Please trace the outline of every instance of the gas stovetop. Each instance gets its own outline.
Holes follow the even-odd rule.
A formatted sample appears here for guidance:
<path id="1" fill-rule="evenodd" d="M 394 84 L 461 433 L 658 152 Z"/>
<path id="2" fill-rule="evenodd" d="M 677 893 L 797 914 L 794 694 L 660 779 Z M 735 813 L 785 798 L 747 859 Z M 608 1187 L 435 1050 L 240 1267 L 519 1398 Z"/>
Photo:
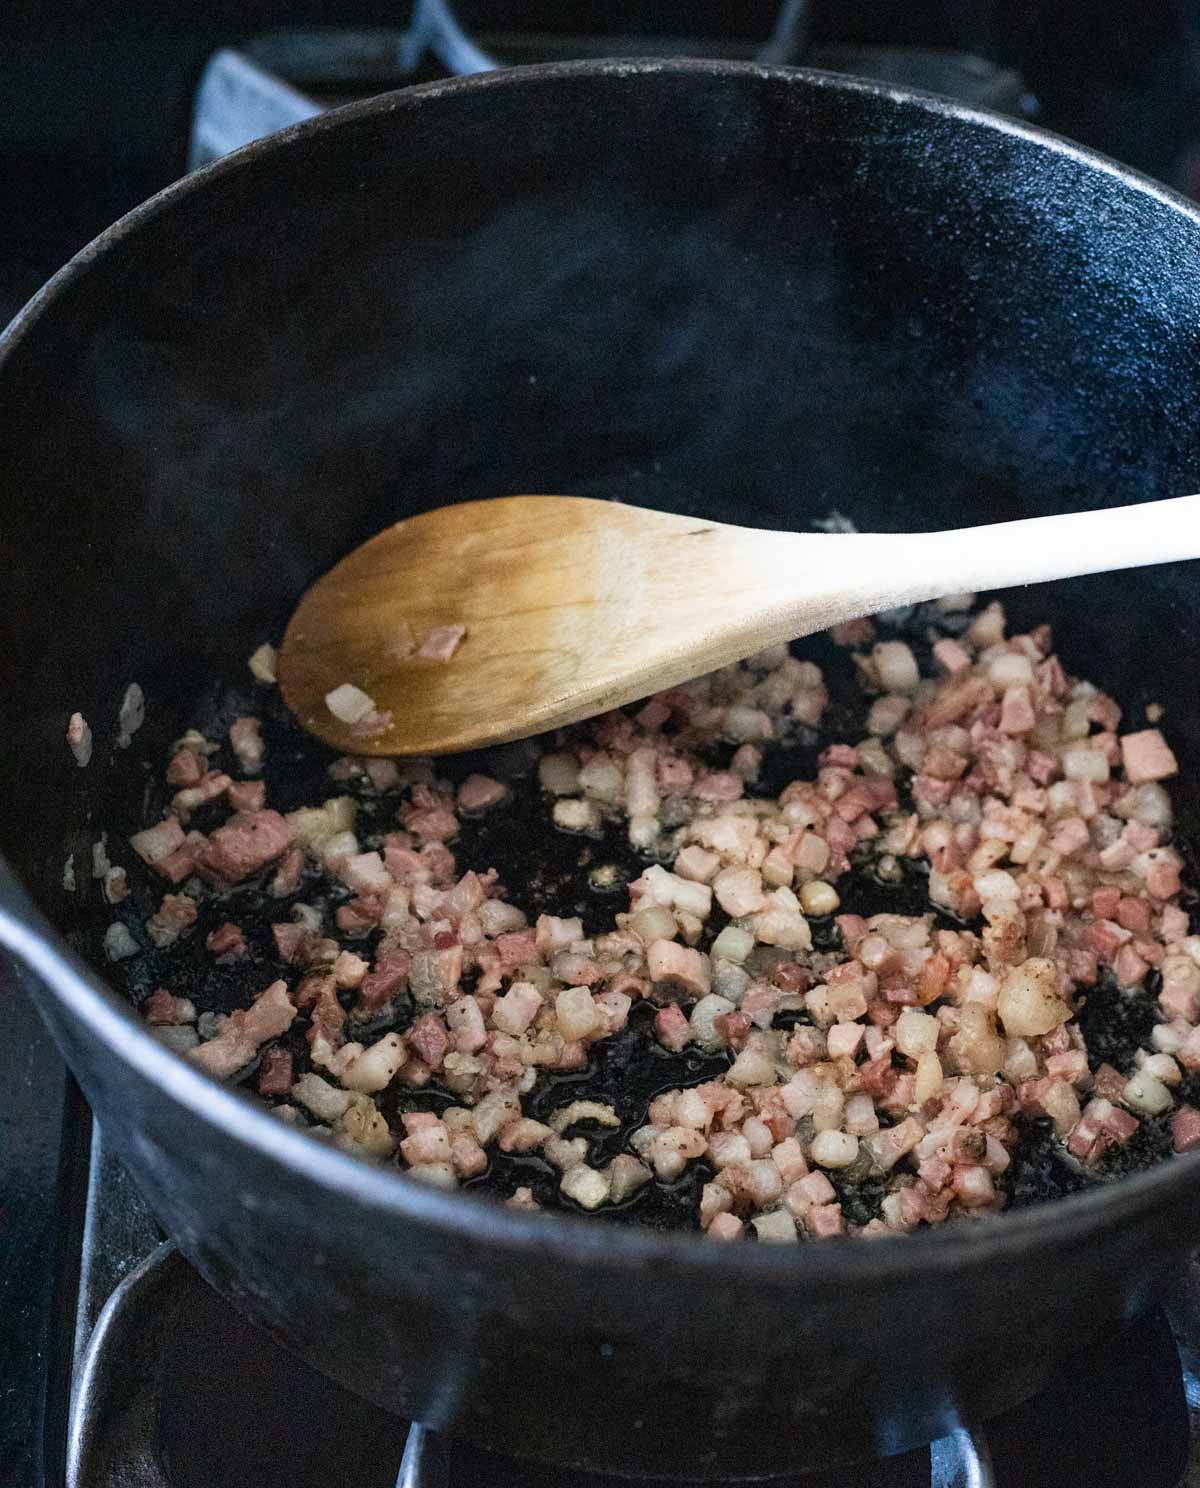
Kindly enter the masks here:
<path id="1" fill-rule="evenodd" d="M 158 1233 L 120 1164 L 94 1139 L 75 1322 L 57 1342 L 71 1349 L 75 1379 L 64 1480 L 69 1488 L 391 1488 L 598 1488 L 610 1480 L 517 1463 L 435 1437 L 365 1404 L 312 1371 L 235 1313 Z M 1070 1363 L 1042 1396 L 970 1433 L 965 1430 L 923 1449 L 858 1467 L 779 1479 L 780 1488 L 1181 1488 L 1200 1488 L 1200 1379 L 1190 1370 L 1200 1338 L 1200 1266 L 1181 1279 L 1169 1303 Z"/>

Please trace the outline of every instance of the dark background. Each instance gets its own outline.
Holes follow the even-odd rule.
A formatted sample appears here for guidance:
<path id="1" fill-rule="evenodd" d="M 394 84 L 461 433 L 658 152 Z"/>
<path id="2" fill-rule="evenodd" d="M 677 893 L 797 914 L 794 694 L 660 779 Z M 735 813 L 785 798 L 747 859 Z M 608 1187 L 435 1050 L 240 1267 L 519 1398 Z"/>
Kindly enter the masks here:
<path id="1" fill-rule="evenodd" d="M 403 27 L 408 16 L 402 0 L 2 0 L 0 21 L 0 249 L 24 265 L 29 287 L 110 221 L 182 172 L 191 95 L 207 54 L 250 34 L 282 26 Z M 1188 156 L 1191 133 L 1200 134 L 1195 40 L 1200 34 L 1199 0 L 813 0 L 812 38 L 815 42 L 924 44 L 964 48 L 1019 68 L 1042 101 L 1042 121 L 1177 185 L 1192 168 Z M 767 38 L 778 0 L 460 0 L 456 11 L 468 29 L 666 33 Z"/>

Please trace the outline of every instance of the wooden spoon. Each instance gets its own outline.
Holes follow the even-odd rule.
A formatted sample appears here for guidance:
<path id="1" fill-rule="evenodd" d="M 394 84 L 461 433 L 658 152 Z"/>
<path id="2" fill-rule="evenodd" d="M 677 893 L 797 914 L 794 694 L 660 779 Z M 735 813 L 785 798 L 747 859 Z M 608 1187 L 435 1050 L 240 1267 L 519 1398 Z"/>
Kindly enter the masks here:
<path id="1" fill-rule="evenodd" d="M 917 534 L 827 534 L 751 529 L 594 499 L 551 496 L 517 496 L 445 507 L 400 522 L 353 551 L 306 593 L 287 628 L 278 664 L 283 697 L 304 727 L 341 751 L 362 755 L 440 754 L 512 740 L 571 723 L 748 656 L 763 647 L 894 606 L 950 595 L 1200 556 L 1200 496 L 965 529 Z M 370 696 L 379 715 L 354 725 L 335 716 L 324 700 L 346 682 Z M 466 626 L 459 650 L 445 662 L 403 653 L 435 627 Z M 1095 617 L 1097 646 L 1103 647 L 1105 624 L 1121 625 L 1117 611 Z"/>

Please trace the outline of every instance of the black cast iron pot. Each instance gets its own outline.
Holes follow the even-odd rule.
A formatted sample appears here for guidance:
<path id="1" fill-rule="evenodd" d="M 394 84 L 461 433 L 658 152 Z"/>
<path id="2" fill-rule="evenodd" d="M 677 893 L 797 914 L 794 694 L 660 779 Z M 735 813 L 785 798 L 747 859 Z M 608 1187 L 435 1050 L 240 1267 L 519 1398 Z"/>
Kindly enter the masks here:
<path id="1" fill-rule="evenodd" d="M 1004 1408 L 1038 1388 L 1052 1365 L 1142 1309 L 1199 1233 L 1200 1173 L 1191 1159 L 998 1220 L 892 1242 L 733 1247 L 563 1217 L 548 1220 L 433 1191 L 320 1146 L 165 1051 L 77 953 L 104 919 L 92 885 L 62 892 L 63 857 L 137 821 L 149 761 L 284 619 L 303 586 L 368 533 L 425 506 L 520 490 L 604 494 L 746 522 L 802 527 L 834 506 L 868 529 L 929 528 L 1187 493 L 1200 487 L 1200 217 L 1186 202 L 1037 130 L 837 77 L 735 65 L 654 63 L 533 68 L 391 94 L 285 132 L 181 182 L 114 227 L 66 268 L 13 324 L 0 347 L 0 655 L 0 841 L 13 872 L 0 878 L 0 932 L 101 1120 L 165 1226 L 212 1284 L 307 1359 L 372 1401 L 507 1452 L 625 1473 L 764 1475 L 900 1448 Z M 1017 622 L 1052 619 L 1065 658 L 1136 709 L 1160 699 L 1189 783 L 1180 784 L 1184 831 L 1195 830 L 1200 757 L 1197 572 L 1180 566 L 1007 596 Z M 114 748 L 117 703 L 135 679 L 149 698 L 148 723 L 129 751 Z M 77 770 L 62 736 L 74 708 L 94 721 L 96 758 Z"/>

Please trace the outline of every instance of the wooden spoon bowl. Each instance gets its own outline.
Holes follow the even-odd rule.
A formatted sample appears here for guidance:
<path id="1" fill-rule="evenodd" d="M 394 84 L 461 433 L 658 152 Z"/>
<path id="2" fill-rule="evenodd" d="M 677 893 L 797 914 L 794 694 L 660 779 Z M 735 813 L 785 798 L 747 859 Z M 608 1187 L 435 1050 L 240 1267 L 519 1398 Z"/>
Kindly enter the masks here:
<path id="1" fill-rule="evenodd" d="M 291 619 L 280 651 L 279 679 L 286 701 L 304 727 L 339 750 L 360 755 L 442 754 L 512 740 L 578 721 L 795 637 L 877 610 L 958 592 L 1200 556 L 1200 496 L 946 532 L 899 535 L 794 533 L 736 527 L 594 499 L 552 496 L 513 496 L 440 508 L 396 524 L 353 551 L 307 592 Z M 428 659 L 413 644 L 441 626 L 465 626 L 467 634 L 450 660 Z M 352 722 L 330 710 L 326 697 L 344 683 L 361 690 L 375 705 L 367 718 Z"/>

